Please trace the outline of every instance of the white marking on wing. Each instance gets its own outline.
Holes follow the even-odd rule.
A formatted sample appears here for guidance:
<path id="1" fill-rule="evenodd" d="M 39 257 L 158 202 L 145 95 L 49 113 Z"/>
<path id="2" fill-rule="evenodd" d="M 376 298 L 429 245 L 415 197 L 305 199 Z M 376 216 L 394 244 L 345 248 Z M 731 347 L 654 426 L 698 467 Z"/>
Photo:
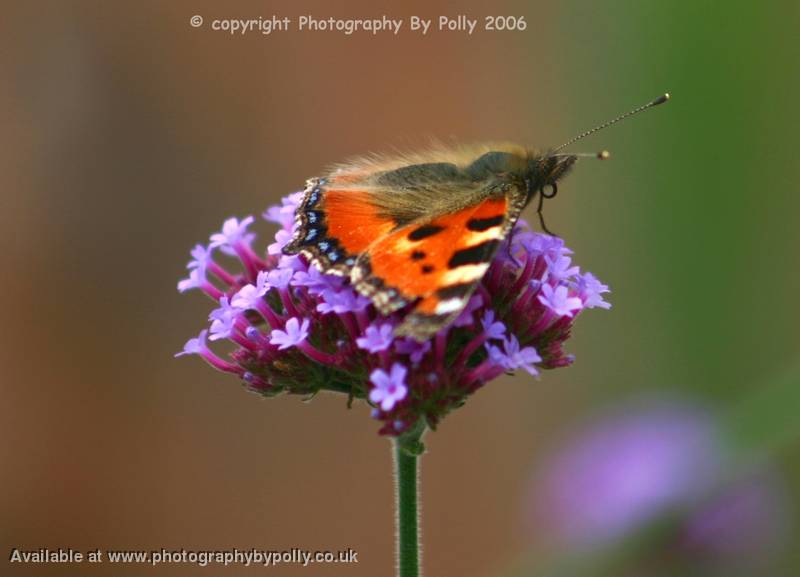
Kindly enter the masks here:
<path id="1" fill-rule="evenodd" d="M 483 277 L 486 271 L 489 267 L 489 263 L 480 263 L 482 264 L 462 265 L 443 274 L 441 284 L 445 286 L 475 281 Z"/>
<path id="2" fill-rule="evenodd" d="M 435 309 L 435 314 L 446 314 L 457 311 L 465 306 L 465 299 L 461 298 L 450 298 L 452 299 L 445 300 L 438 303 Z"/>

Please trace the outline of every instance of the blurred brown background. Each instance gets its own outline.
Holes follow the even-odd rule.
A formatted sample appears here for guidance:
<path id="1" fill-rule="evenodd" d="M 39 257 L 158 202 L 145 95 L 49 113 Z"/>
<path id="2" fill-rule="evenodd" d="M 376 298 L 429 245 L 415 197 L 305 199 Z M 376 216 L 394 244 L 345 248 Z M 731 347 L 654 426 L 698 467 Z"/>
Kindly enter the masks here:
<path id="1" fill-rule="evenodd" d="M 424 563 L 428 575 L 500 576 L 535 542 L 520 507 L 540 452 L 592 411 L 638 391 L 668 390 L 722 405 L 786 373 L 797 359 L 797 170 L 794 130 L 797 125 L 797 5 L 616 4 L 531 2 L 389 3 L 191 2 L 90 2 L 4 3 L 0 34 L 3 89 L 0 93 L 0 210 L 3 322 L 0 379 L 0 547 L 101 549 L 352 548 L 360 552 L 358 565 L 269 568 L 270 575 L 389 575 L 393 566 L 393 504 L 390 449 L 362 404 L 348 411 L 341 397 L 259 399 L 195 359 L 174 360 L 172 355 L 203 326 L 209 305 L 200 294 L 176 292 L 191 247 L 219 228 L 225 217 L 258 213 L 329 163 L 368 151 L 423 144 L 431 137 L 464 141 L 500 139 L 549 146 L 669 89 L 675 101 L 585 142 L 577 150 L 611 149 L 615 159 L 605 164 L 585 160 L 549 207 L 548 222 L 576 252 L 576 261 L 611 285 L 613 310 L 588 312 L 567 347 L 578 356 L 574 367 L 533 380 L 526 375 L 500 379 L 481 391 L 430 436 L 423 464 Z M 284 32 L 233 37 L 207 28 L 212 19 L 305 15 L 346 18 L 501 14 L 527 17 L 525 32 L 359 34 Z M 3 575 L 196 575 L 195 566 L 103 566 L 5 565 Z M 789 485 L 797 486 L 797 445 L 778 456 Z M 232 566 L 207 571 L 232 577 L 265 570 Z M 195 13 L 206 18 L 202 29 L 188 25 Z"/>

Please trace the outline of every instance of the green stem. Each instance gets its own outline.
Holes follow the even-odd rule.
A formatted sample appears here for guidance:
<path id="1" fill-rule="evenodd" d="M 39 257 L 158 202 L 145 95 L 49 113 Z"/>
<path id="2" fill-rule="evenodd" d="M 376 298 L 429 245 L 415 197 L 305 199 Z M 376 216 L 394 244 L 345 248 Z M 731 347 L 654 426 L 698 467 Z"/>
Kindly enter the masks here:
<path id="1" fill-rule="evenodd" d="M 424 424 L 419 424 L 394 441 L 394 456 L 396 497 L 397 573 L 398 577 L 420 577 L 419 521 L 418 508 L 419 490 L 418 465 L 419 457 L 425 449 L 420 439 L 425 429 Z"/>

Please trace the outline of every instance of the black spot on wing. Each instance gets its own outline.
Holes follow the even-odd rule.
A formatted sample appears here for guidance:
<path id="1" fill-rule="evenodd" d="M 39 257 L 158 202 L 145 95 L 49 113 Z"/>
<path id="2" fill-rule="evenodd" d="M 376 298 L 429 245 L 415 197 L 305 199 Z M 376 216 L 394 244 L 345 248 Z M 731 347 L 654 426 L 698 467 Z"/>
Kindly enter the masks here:
<path id="1" fill-rule="evenodd" d="M 426 264 L 421 267 L 421 271 L 423 274 L 427 274 L 431 273 L 436 269 L 431 265 Z"/>
<path id="2" fill-rule="evenodd" d="M 504 222 L 505 216 L 501 214 L 493 217 L 470 219 L 467 223 L 467 229 L 471 231 L 482 232 L 500 225 Z"/>
<path id="3" fill-rule="evenodd" d="M 432 224 L 424 224 L 414 229 L 408 234 L 407 238 L 412 241 L 419 241 L 442 232 L 446 228 L 441 226 Z"/>
<path id="4" fill-rule="evenodd" d="M 422 251 L 416 250 L 411 253 L 411 259 L 415 261 L 424 259 L 426 257 L 426 253 Z"/>
<path id="5" fill-rule="evenodd" d="M 450 259 L 448 263 L 448 268 L 453 269 L 464 265 L 479 264 L 488 261 L 493 254 L 499 244 L 498 240 L 494 239 L 485 241 L 476 245 L 456 251 Z"/>

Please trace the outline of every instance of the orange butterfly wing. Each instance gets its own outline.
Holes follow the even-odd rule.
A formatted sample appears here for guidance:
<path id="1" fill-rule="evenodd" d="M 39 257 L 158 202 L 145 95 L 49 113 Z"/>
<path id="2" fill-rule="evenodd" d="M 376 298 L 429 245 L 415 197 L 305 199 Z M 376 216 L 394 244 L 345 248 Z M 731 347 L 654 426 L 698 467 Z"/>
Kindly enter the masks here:
<path id="1" fill-rule="evenodd" d="M 358 256 L 367 249 L 374 240 L 388 234 L 396 225 L 392 219 L 380 215 L 376 207 L 370 201 L 370 192 L 345 188 L 346 182 L 339 183 L 343 188 L 336 189 L 338 178 L 328 180 L 316 178 L 308 180 L 303 199 L 296 212 L 298 224 L 295 236 L 283 250 L 285 254 L 303 253 L 317 266 L 326 273 L 348 276 Z"/>
<path id="2" fill-rule="evenodd" d="M 525 195 L 514 192 L 507 195 L 490 197 L 458 211 L 443 215 L 424 223 L 416 222 L 397 229 L 373 242 L 358 259 L 350 277 L 357 291 L 371 298 L 380 311 L 388 313 L 410 302 L 415 303 L 413 309 L 396 331 L 397 335 L 409 335 L 420 341 L 425 340 L 454 319 L 464 308 L 470 296 L 484 275 L 501 243 L 515 223 L 525 203 Z"/>

